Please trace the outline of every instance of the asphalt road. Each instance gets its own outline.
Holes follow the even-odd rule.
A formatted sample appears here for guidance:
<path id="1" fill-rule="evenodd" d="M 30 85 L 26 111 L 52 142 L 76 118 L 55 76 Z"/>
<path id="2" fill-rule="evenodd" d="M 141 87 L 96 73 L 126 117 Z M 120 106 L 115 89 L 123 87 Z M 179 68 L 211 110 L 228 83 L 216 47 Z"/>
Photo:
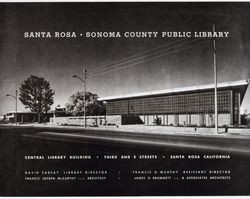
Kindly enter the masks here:
<path id="1" fill-rule="evenodd" d="M 62 129 L 47 127 L 37 127 L 33 128 L 25 127 L 16 127 L 16 129 L 23 131 L 22 136 L 27 137 L 39 139 L 46 139 L 51 140 L 72 142 L 85 143 L 91 143 L 99 145 L 105 145 L 122 146 L 122 145 L 134 147 L 143 146 L 147 146 L 152 148 L 156 150 L 163 150 L 172 148 L 180 150 L 185 150 L 211 152 L 223 152 L 241 155 L 248 156 L 250 155 L 250 137 L 236 136 L 228 136 L 227 134 L 213 135 L 193 135 L 180 133 L 179 135 L 175 134 L 168 134 L 162 135 L 158 134 L 138 133 L 134 132 L 134 133 L 121 132 L 112 130 L 106 130 L 86 129 Z M 12 129 L 14 127 L 4 127 L 5 130 Z"/>
<path id="2" fill-rule="evenodd" d="M 160 196 L 169 195 L 246 195 L 250 194 L 250 173 L 249 169 L 250 139 L 236 136 L 218 135 L 220 136 L 188 135 L 158 135 L 109 131 L 105 131 L 77 129 L 67 129 L 27 127 L 5 127 L 0 127 L 0 172 L 0 195 L 9 196 L 109 196 L 156 195 Z M 186 180 L 182 181 L 178 180 L 171 181 L 165 180 L 158 181 L 134 180 L 133 170 L 145 171 L 174 170 L 181 172 L 185 170 L 198 171 L 202 170 L 211 171 L 230 171 L 230 180 Z M 66 181 L 58 183 L 58 181 L 24 181 L 24 171 L 33 171 L 50 170 L 56 170 L 60 171 L 71 170 L 94 170 L 96 171 L 105 170 L 109 173 L 107 181 Z M 45 158 L 53 155 L 69 157 L 71 155 L 76 155 L 91 156 L 91 160 L 51 160 Z M 44 156 L 45 160 L 28 160 L 24 158 L 27 157 L 40 156 Z M 230 158 L 212 158 L 204 159 L 204 155 L 213 156 L 224 156 Z M 136 157 L 136 159 L 121 159 L 122 156 Z M 117 157 L 117 159 L 108 159 L 111 157 Z"/>

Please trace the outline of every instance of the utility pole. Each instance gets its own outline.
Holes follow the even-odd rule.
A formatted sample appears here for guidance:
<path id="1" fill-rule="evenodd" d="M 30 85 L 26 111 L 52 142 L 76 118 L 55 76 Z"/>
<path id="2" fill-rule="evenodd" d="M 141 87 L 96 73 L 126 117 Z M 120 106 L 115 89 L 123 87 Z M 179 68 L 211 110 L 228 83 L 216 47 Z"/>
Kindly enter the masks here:
<path id="1" fill-rule="evenodd" d="M 17 102 L 18 96 L 18 92 L 16 89 L 15 95 L 16 93 L 15 97 L 15 101 L 16 101 L 15 107 L 16 117 L 15 116 L 16 120 L 16 126 L 18 122 L 18 118 L 17 107 Z"/>
<path id="2" fill-rule="evenodd" d="M 217 101 L 217 67 L 216 52 L 216 41 L 214 37 L 213 40 L 213 48 L 214 54 L 213 52 L 214 57 L 213 55 L 214 65 L 214 82 L 215 86 L 214 91 L 214 99 L 215 111 L 214 116 L 215 114 L 215 131 L 216 135 L 218 132 L 218 116 Z M 215 24 L 213 24 L 213 34 L 215 31 Z"/>
<path id="3" fill-rule="evenodd" d="M 84 126 L 86 129 L 86 123 L 87 125 L 86 120 L 86 91 L 87 77 L 87 72 L 86 67 L 84 70 L 83 68 L 84 82 Z"/>

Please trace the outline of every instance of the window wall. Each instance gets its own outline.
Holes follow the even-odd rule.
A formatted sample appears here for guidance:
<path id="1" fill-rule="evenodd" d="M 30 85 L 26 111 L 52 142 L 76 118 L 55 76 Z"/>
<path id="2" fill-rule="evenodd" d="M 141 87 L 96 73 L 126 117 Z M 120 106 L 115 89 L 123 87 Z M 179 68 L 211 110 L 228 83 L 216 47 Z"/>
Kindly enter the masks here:
<path id="1" fill-rule="evenodd" d="M 161 96 L 149 97 L 136 98 L 130 99 L 125 99 L 109 101 L 107 103 L 107 115 L 134 114 L 189 114 L 210 113 L 214 112 L 214 91 L 202 91 L 204 92 L 189 93 L 177 94 Z M 218 90 L 218 113 L 230 113 L 231 103 L 231 90 Z"/>

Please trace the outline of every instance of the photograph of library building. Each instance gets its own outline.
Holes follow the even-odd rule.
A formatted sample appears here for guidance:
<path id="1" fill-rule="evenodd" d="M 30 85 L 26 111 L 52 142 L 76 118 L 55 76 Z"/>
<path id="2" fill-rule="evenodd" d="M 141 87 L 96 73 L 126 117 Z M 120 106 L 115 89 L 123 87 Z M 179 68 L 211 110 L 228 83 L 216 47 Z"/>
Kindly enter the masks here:
<path id="1" fill-rule="evenodd" d="M 203 85 L 169 89 L 123 95 L 111 97 L 99 98 L 100 101 L 104 101 L 106 105 L 107 123 L 117 123 L 122 125 L 127 124 L 136 124 L 155 125 L 156 123 L 159 125 L 182 126 L 214 126 L 214 111 L 215 107 L 214 102 L 214 84 L 210 84 L 208 85 Z M 218 122 L 219 126 L 227 125 L 232 126 L 237 126 L 241 124 L 240 113 L 240 107 L 247 89 L 250 80 L 241 80 L 239 81 L 235 81 L 218 83 L 217 88 L 217 92 Z"/>

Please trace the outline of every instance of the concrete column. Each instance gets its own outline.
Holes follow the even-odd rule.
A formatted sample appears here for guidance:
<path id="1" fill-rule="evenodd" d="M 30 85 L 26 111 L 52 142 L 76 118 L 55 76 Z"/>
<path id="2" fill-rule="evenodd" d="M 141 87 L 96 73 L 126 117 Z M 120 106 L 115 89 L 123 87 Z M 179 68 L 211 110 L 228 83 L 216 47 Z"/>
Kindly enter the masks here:
<path id="1" fill-rule="evenodd" d="M 199 126 L 204 126 L 205 124 L 205 118 L 204 114 L 199 114 Z"/>
<path id="2" fill-rule="evenodd" d="M 189 119 L 188 124 L 191 125 L 192 124 L 191 115 L 188 115 Z"/>
<path id="3" fill-rule="evenodd" d="M 238 124 L 241 125 L 241 119 L 240 110 L 240 106 L 241 98 L 240 93 L 238 93 Z"/>
<path id="4" fill-rule="evenodd" d="M 233 92 L 231 89 L 230 94 L 230 125 L 233 125 L 234 123 L 234 117 L 233 102 Z"/>
<path id="5" fill-rule="evenodd" d="M 214 114 L 209 114 L 210 122 L 211 127 L 212 126 L 215 125 L 214 120 Z"/>
<path id="6" fill-rule="evenodd" d="M 174 115 L 174 125 L 177 126 L 179 125 L 179 115 Z"/>

